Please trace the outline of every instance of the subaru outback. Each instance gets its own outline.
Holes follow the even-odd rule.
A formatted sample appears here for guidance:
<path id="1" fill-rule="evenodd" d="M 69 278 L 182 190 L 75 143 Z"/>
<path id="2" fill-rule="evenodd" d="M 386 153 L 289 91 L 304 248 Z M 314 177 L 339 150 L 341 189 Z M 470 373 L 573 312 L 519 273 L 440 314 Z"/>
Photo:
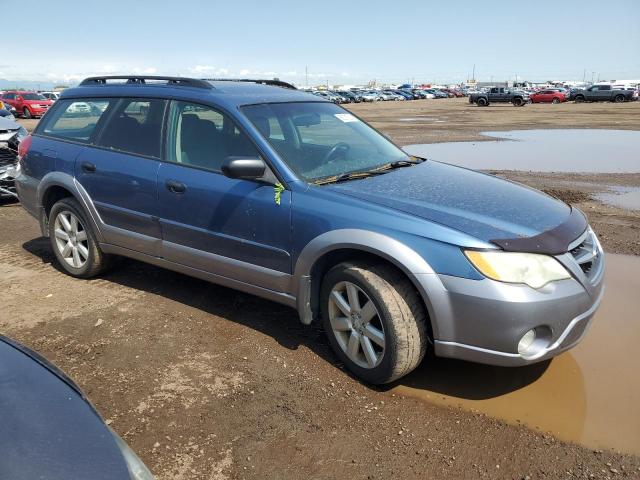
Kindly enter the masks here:
<path id="1" fill-rule="evenodd" d="M 576 345 L 584 335 L 603 294 L 604 254 L 583 212 L 535 190 L 479 172 L 409 155 L 355 115 L 333 103 L 279 81 L 210 81 L 172 77 L 92 77 L 65 91 L 35 129 L 20 145 L 17 190 L 23 207 L 37 219 L 62 269 L 74 277 L 89 278 L 102 273 L 117 255 L 132 258 L 276 301 L 296 309 L 303 324 L 320 321 L 338 358 L 359 377 L 376 385 L 391 382 L 414 369 L 430 349 L 435 355 L 505 366 L 520 366 L 550 358 Z M 77 104 L 88 106 L 80 116 Z"/>

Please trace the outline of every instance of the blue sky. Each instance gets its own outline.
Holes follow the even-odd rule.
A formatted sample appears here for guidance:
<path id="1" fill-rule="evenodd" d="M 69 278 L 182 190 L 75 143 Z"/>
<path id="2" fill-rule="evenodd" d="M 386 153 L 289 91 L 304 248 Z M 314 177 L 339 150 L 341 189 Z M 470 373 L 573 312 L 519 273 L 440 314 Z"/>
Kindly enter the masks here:
<path id="1" fill-rule="evenodd" d="M 604 79 L 640 78 L 640 0 L 566 0 L 562 2 L 504 1 L 415 2 L 326 0 L 320 2 L 296 1 L 113 0 L 94 3 L 86 0 L 22 1 L 19 9 L 38 20 L 39 27 L 11 33 L 12 55 L 0 58 L 0 79 L 71 82 L 90 74 L 143 73 L 208 77 L 277 77 L 304 85 L 307 65 L 310 85 L 324 82 L 352 84 L 375 79 L 385 82 L 407 81 L 456 82 L 467 80 L 475 63 L 478 80 L 505 80 L 517 77 L 533 80 L 574 79 L 597 77 Z M 43 15 L 32 16 L 39 9 Z"/>

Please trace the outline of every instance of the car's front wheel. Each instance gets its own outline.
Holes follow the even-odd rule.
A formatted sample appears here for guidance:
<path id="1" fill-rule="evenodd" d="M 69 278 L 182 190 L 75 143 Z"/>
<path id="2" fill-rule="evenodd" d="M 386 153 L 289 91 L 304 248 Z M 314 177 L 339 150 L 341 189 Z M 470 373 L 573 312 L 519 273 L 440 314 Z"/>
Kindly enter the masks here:
<path id="1" fill-rule="evenodd" d="M 33 117 L 32 116 L 30 111 L 26 106 L 23 110 L 23 116 L 25 119 L 29 119 Z"/>
<path id="2" fill-rule="evenodd" d="M 342 263 L 332 268 L 324 278 L 321 290 L 321 302 L 323 326 L 332 347 L 340 359 L 351 371 L 364 380 L 373 384 L 385 384 L 404 376 L 418 366 L 425 354 L 427 347 L 427 332 L 425 315 L 421 300 L 410 281 L 394 268 L 384 265 L 369 265 L 361 263 Z"/>
<path id="3" fill-rule="evenodd" d="M 75 199 L 69 198 L 64 198 L 54 204 L 50 212 L 48 224 L 50 240 L 56 259 L 64 271 L 70 275 L 81 278 L 91 278 L 101 273 L 106 269 L 109 258 L 102 251 L 81 207 Z"/>
<path id="4" fill-rule="evenodd" d="M 554 104 L 558 104 L 560 103 L 560 99 L 556 97 L 552 99 L 552 103 Z"/>

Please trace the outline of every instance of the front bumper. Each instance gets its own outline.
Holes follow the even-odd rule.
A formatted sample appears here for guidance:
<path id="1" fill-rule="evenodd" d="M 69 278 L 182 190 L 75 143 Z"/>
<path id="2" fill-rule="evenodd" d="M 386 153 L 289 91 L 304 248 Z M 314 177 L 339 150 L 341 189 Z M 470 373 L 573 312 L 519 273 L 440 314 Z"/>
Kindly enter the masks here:
<path id="1" fill-rule="evenodd" d="M 414 275 L 422 290 L 428 293 L 428 308 L 433 329 L 434 349 L 437 356 L 448 357 L 501 366 L 521 366 L 549 359 L 574 346 L 583 338 L 600 303 L 604 290 L 604 255 L 598 244 L 599 254 L 597 263 L 588 274 L 584 274 L 570 253 L 555 257 L 573 274 L 571 279 L 553 282 L 537 290 L 525 285 L 504 283 L 489 279 L 475 280 L 436 274 Z M 546 332 L 534 349 L 523 354 L 518 352 L 518 343 L 525 333 L 533 329 Z"/>

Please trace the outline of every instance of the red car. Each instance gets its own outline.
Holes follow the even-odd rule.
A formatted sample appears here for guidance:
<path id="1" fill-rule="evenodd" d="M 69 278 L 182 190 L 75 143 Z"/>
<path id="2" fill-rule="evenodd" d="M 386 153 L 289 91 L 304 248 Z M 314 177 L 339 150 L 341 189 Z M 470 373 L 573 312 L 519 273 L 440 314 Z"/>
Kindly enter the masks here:
<path id="1" fill-rule="evenodd" d="M 530 95 L 530 99 L 532 103 L 553 103 L 555 104 L 567 101 L 567 97 L 566 94 L 558 90 L 552 89 L 547 89 L 545 90 L 541 90 L 537 92 Z"/>
<path id="2" fill-rule="evenodd" d="M 21 115 L 25 118 L 40 117 L 48 110 L 53 103 L 52 101 L 37 93 L 24 91 L 6 91 L 0 98 L 1 101 L 14 107 L 17 114 Z"/>

